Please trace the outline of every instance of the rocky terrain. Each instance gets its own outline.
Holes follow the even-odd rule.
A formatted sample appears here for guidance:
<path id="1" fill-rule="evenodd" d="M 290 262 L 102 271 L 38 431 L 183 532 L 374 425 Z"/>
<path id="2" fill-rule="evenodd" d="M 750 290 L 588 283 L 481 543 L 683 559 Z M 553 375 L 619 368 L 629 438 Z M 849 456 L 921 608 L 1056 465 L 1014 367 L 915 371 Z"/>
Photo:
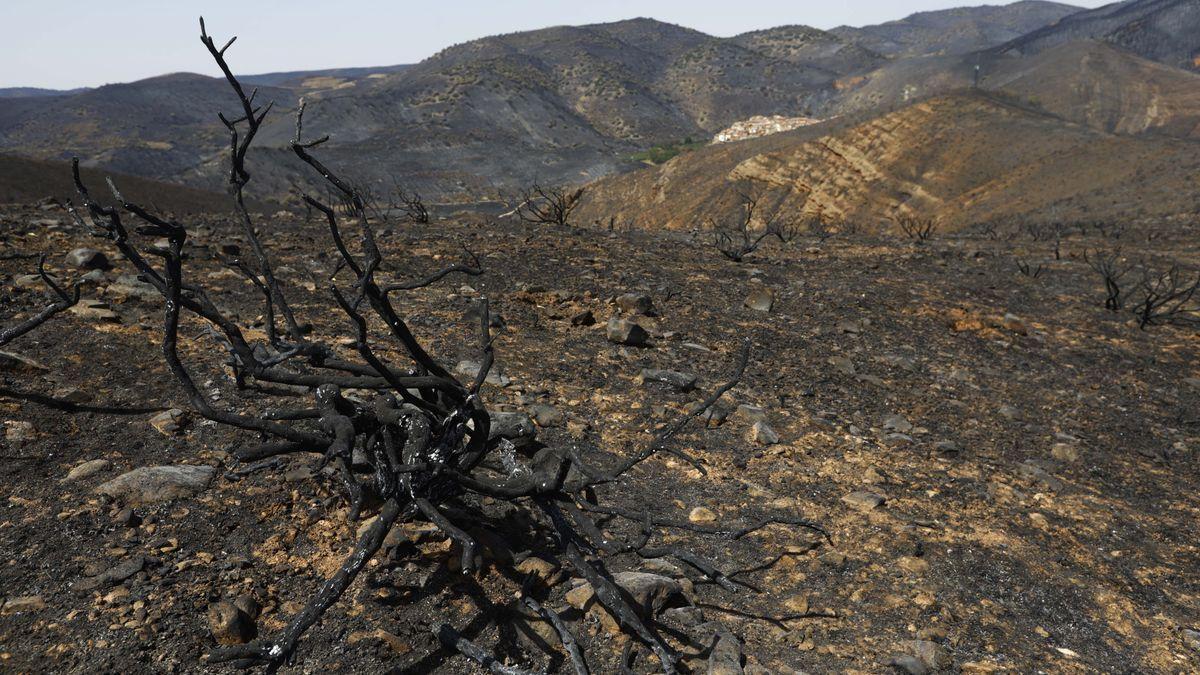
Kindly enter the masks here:
<path id="1" fill-rule="evenodd" d="M 832 672 L 1193 672 L 1200 667 L 1200 594 L 1194 576 L 1199 505 L 1194 487 L 1200 347 L 1193 329 L 1169 326 L 1138 330 L 1128 314 L 1105 311 L 1101 281 L 1082 259 L 1083 252 L 1122 249 L 1128 258 L 1200 265 L 1196 218 L 1107 232 L 1069 232 L 1058 248 L 1015 227 L 998 237 L 938 235 L 926 242 L 852 232 L 767 245 L 740 266 L 723 259 L 706 242 L 665 232 L 538 229 L 465 215 L 431 225 L 386 227 L 381 243 L 401 274 L 422 274 L 469 247 L 481 254 L 485 275 L 419 290 L 405 300 L 404 312 L 437 359 L 450 366 L 474 356 L 464 314 L 473 295 L 486 294 L 502 317 L 497 378 L 484 391 L 494 409 L 531 415 L 513 438 L 586 441 L 621 457 L 658 425 L 723 382 L 738 340 L 750 337 L 755 352 L 744 381 L 721 401 L 707 428 L 688 431 L 685 444 L 708 471 L 704 476 L 671 458 L 654 461 L 615 489 L 628 505 L 703 522 L 761 512 L 803 515 L 827 527 L 833 542 L 781 527 L 706 550 L 748 586 L 733 594 L 676 568 L 620 558 L 613 572 L 638 571 L 674 599 L 656 617 L 695 673 L 715 662 L 749 673 Z M 339 485 L 304 456 L 250 468 L 230 455 L 256 440 L 192 416 L 158 353 L 160 302 L 124 270 L 71 250 L 89 246 L 112 262 L 117 253 L 71 225 L 61 210 L 8 206 L 0 234 L 4 326 L 42 307 L 44 294 L 28 277 L 31 253 L 51 252 L 51 269 L 63 279 L 87 275 L 84 304 L 9 346 L 0 365 L 5 493 L 0 512 L 0 646 L 4 669 L 15 672 L 212 672 L 205 655 L 220 642 L 278 629 L 348 550 L 354 535 Z M 563 670 L 544 627 L 513 603 L 514 584 L 488 565 L 476 576 L 459 575 L 451 543 L 415 523 L 399 529 L 388 551 L 310 635 L 289 672 L 476 672 L 474 664 L 442 650 L 428 631 L 429 621 L 447 620 L 515 665 Z M 227 218 L 192 216 L 188 268 L 250 332 L 262 327 L 257 291 L 211 259 L 221 247 L 243 243 Z M 265 218 L 260 222 L 299 308 L 324 306 L 323 279 L 332 265 L 318 224 Z M 547 600 L 576 626 L 598 672 L 614 672 L 621 642 L 567 582 Z M 260 395 L 236 389 L 198 323 L 183 329 L 186 356 L 215 405 L 255 409 Z M 555 575 L 557 562 L 491 537 L 485 556 Z M 615 314 L 646 329 L 645 347 L 611 342 L 607 322 Z M 308 312 L 321 335 L 346 334 L 334 315 Z M 1021 261 L 1045 268 L 1034 277 L 1017 272 Z M 653 673 L 655 661 L 641 659 L 635 670 Z M 791 552 L 769 566 L 768 550 Z"/>

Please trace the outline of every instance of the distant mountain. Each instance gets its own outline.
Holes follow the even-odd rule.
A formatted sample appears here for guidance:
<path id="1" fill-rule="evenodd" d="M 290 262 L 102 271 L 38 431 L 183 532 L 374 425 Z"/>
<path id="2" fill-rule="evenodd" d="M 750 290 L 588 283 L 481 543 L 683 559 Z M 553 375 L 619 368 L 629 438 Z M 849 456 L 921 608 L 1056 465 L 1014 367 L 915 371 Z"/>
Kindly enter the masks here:
<path id="1" fill-rule="evenodd" d="M 1048 25 L 1017 38 L 997 48 L 1000 53 L 1023 55 L 1033 54 L 1063 43 L 1087 39 L 1099 40 L 1118 46 L 1138 55 L 1176 67 L 1200 69 L 1200 3 L 1196 0 L 1127 0 L 1069 16 L 1056 24 Z"/>
<path id="2" fill-rule="evenodd" d="M 87 88 L 79 88 L 68 90 L 60 90 L 29 87 L 13 87 L 11 88 L 0 88 L 0 99 L 71 95 L 82 92 L 87 90 Z"/>
<path id="3" fill-rule="evenodd" d="M 309 102 L 305 129 L 331 138 L 321 149 L 322 158 L 360 184 L 382 192 L 401 182 L 436 202 L 465 202 L 508 195 L 532 181 L 581 183 L 638 166 L 631 158 L 654 147 L 707 139 L 723 128 L 756 115 L 843 117 L 895 109 L 932 94 L 969 86 L 975 65 L 981 65 L 982 85 L 1040 101 L 1046 111 L 1113 131 L 1155 130 L 1189 135 L 1189 82 L 1109 52 L 1012 56 L 1012 52 L 984 51 L 1022 31 L 1064 19 L 1074 8 L 1047 2 L 1021 2 L 1014 5 L 927 13 L 882 26 L 829 32 L 792 25 L 723 38 L 645 18 L 604 24 L 556 27 L 489 37 L 455 45 L 415 65 L 245 75 L 245 84 L 260 87 L 259 100 L 278 103 L 258 137 L 251 162 L 252 190 L 263 196 L 280 196 L 311 184 L 312 176 L 289 151 L 296 100 L 302 96 Z M 224 186 L 227 137 L 215 114 L 236 112 L 236 102 L 223 80 L 183 72 L 69 94 L 4 99 L 0 107 L 0 151 L 51 160 L 77 155 L 90 165 L 217 190 Z M 238 62 L 236 47 L 230 55 L 235 67 L 253 66 Z M 1086 59 L 1075 69 L 1070 59 Z"/>
<path id="4" fill-rule="evenodd" d="M 1024 57 L 993 51 L 957 56 L 941 56 L 894 60 L 863 76 L 837 100 L 835 110 L 839 114 L 892 109 L 929 96 L 973 87 L 976 67 L 980 67 L 978 85 L 983 90 L 997 92 L 1057 116 L 1107 132 L 1129 134 L 1152 132 L 1184 137 L 1200 137 L 1200 75 L 1145 59 L 1105 42 L 1081 41 L 1064 43 Z"/>
<path id="5" fill-rule="evenodd" d="M 897 21 L 859 28 L 845 26 L 833 29 L 831 33 L 866 49 L 891 57 L 903 57 L 939 54 L 962 54 L 998 45 L 1058 21 L 1078 11 L 1082 8 L 1066 4 L 1036 0 L 1025 0 L 1006 5 L 969 7 L 918 13 Z"/>
<path id="6" fill-rule="evenodd" d="M 663 165 L 605 179 L 591 186 L 578 213 L 579 222 L 609 221 L 648 227 L 695 228 L 737 206 L 733 190 L 738 181 L 749 181 L 763 191 L 762 203 L 789 218 L 818 217 L 833 224 L 848 222 L 871 227 L 889 224 L 901 214 L 939 218 L 946 227 L 955 228 L 988 221 L 1034 218 L 1050 212 L 1067 219 L 1164 217 L 1192 213 L 1200 205 L 1194 182 L 1200 167 L 1200 142 L 1155 136 L 1117 136 L 1093 130 L 981 92 L 964 92 L 923 100 L 878 117 L 848 118 L 754 140 L 712 146 L 680 156 Z"/>

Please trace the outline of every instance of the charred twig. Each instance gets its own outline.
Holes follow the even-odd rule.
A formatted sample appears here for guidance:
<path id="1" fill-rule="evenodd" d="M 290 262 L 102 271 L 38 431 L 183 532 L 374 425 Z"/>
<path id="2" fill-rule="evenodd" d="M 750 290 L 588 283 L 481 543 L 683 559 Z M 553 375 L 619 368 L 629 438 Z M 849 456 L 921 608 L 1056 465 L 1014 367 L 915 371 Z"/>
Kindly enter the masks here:
<path id="1" fill-rule="evenodd" d="M 44 284 L 59 298 L 37 314 L 9 328 L 0 330 L 0 346 L 5 345 L 15 339 L 30 332 L 48 321 L 56 315 L 71 308 L 77 304 L 80 298 L 81 289 L 79 285 L 74 285 L 70 292 L 58 285 L 45 270 L 45 255 L 41 255 L 38 264 L 38 273 Z"/>

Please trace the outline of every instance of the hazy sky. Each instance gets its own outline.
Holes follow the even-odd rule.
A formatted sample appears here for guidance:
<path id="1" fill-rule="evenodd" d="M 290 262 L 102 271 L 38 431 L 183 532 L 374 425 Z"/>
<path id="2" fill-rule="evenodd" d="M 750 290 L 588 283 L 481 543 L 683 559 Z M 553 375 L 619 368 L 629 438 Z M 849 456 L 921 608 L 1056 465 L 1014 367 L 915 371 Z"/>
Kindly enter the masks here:
<path id="1" fill-rule="evenodd" d="M 969 0 L 757 0 L 751 3 L 734 0 L 411 0 L 208 0 L 200 3 L 181 0 L 0 0 L 0 87 L 23 86 L 66 88 L 128 81 L 170 72 L 185 71 L 218 74 L 198 38 L 197 16 L 204 14 L 211 33 L 220 41 L 236 33 L 240 40 L 228 55 L 236 71 L 250 73 L 356 66 L 374 66 L 416 62 L 447 46 L 487 35 L 566 24 L 581 24 L 648 16 L 721 36 L 786 24 L 805 24 L 821 28 L 879 23 L 920 11 L 983 3 Z M 1102 0 L 1078 0 L 1072 4 L 1095 7 L 1106 3 Z"/>

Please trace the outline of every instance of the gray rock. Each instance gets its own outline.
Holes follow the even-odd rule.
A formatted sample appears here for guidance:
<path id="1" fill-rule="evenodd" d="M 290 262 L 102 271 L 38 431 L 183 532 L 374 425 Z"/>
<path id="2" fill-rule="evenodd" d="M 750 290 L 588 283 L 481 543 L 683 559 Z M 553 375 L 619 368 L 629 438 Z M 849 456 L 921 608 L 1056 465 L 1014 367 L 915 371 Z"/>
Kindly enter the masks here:
<path id="1" fill-rule="evenodd" d="M 32 422 L 21 420 L 9 420 L 4 422 L 4 436 L 6 441 L 13 444 L 21 444 L 35 439 L 38 435 L 37 431 Z"/>
<path id="2" fill-rule="evenodd" d="M 760 407 L 747 404 L 739 404 L 731 416 L 736 420 L 741 421 L 751 424 L 761 421 L 765 421 L 767 417 L 766 411 Z"/>
<path id="3" fill-rule="evenodd" d="M 96 492 L 132 505 L 157 503 L 192 496 L 205 489 L 215 476 L 217 469 L 207 466 L 170 465 L 166 466 L 142 467 L 121 475 L 97 487 Z"/>
<path id="4" fill-rule="evenodd" d="M 580 312 L 572 316 L 570 320 L 572 326 L 591 326 L 595 324 L 596 320 L 593 312 L 589 309 Z"/>
<path id="5" fill-rule="evenodd" d="M 483 308 L 481 304 L 477 303 L 473 303 L 464 315 L 464 320 L 470 325 L 474 327 L 478 326 L 481 321 Z M 501 328 L 505 326 L 505 322 L 501 314 L 493 310 L 489 309 L 488 315 L 490 328 Z"/>
<path id="6" fill-rule="evenodd" d="M 893 414 L 884 418 L 882 424 L 885 430 L 907 434 L 913 430 L 914 425 L 901 415 Z"/>
<path id="7" fill-rule="evenodd" d="M 1051 455 L 1054 459 L 1062 462 L 1073 463 L 1079 461 L 1080 457 L 1079 448 L 1075 445 L 1070 443 L 1056 443 L 1052 446 Z"/>
<path id="8" fill-rule="evenodd" d="M 854 364 L 849 358 L 838 356 L 828 358 L 828 363 L 833 367 L 835 371 L 843 375 L 852 376 L 856 374 L 856 368 Z"/>
<path id="9" fill-rule="evenodd" d="M 885 436 L 884 441 L 885 444 L 891 447 L 898 447 L 911 445 L 915 443 L 914 439 L 909 435 L 901 433 L 890 433 Z"/>
<path id="10" fill-rule="evenodd" d="M 745 299 L 743 304 L 747 308 L 755 311 L 764 312 L 771 312 L 773 308 L 775 299 L 773 291 L 765 286 L 761 286 L 754 289 Z"/>
<path id="11" fill-rule="evenodd" d="M 455 368 L 455 372 L 473 381 L 478 374 L 482 366 L 479 362 L 468 360 L 463 360 L 458 363 Z M 503 373 L 500 369 L 493 365 L 486 377 L 484 381 L 495 386 L 506 387 L 511 384 L 511 379 Z"/>
<path id="12" fill-rule="evenodd" d="M 160 433 L 167 436 L 173 436 L 179 434 L 187 424 L 188 418 L 187 413 L 183 410 L 173 408 L 157 414 L 150 419 L 150 423 L 153 428 Z"/>
<path id="13" fill-rule="evenodd" d="M 120 323 L 120 315 L 113 311 L 107 303 L 101 300 L 94 298 L 83 298 L 69 310 L 73 314 L 83 319 L 101 322 Z"/>
<path id="14" fill-rule="evenodd" d="M 606 332 L 607 339 L 611 342 L 631 346 L 644 346 L 649 338 L 649 334 L 642 326 L 631 320 L 619 318 L 615 316 L 608 321 Z"/>
<path id="15" fill-rule="evenodd" d="M 28 596 L 12 597 L 5 600 L 0 608 L 0 614 L 6 615 L 43 611 L 47 607 L 43 597 L 38 595 Z"/>
<path id="16" fill-rule="evenodd" d="M 667 384 L 681 391 L 686 392 L 692 390 L 695 386 L 698 378 L 693 374 L 669 370 L 651 369 L 643 369 L 640 374 L 641 378 L 643 382 L 655 382 Z"/>
<path id="17" fill-rule="evenodd" d="M 1182 636 L 1185 644 L 1194 651 L 1200 652 L 1200 631 L 1188 629 L 1182 630 Z"/>
<path id="18" fill-rule="evenodd" d="M 490 428 L 489 439 L 504 438 L 512 442 L 515 446 L 520 447 L 527 445 L 536 439 L 536 429 L 532 419 L 527 413 L 513 412 L 492 412 Z"/>
<path id="19" fill-rule="evenodd" d="M 880 507 L 886 502 L 886 498 L 882 495 L 870 492 L 860 491 L 848 494 L 843 497 L 841 501 L 853 508 L 864 512 L 873 510 Z"/>
<path id="20" fill-rule="evenodd" d="M 112 462 L 106 459 L 94 459 L 88 461 L 82 462 L 71 469 L 64 478 L 62 482 L 73 482 L 87 479 L 105 471 L 111 468 Z"/>
<path id="21" fill-rule="evenodd" d="M 641 293 L 626 293 L 616 298 L 616 304 L 621 311 L 627 314 L 632 314 L 651 315 L 653 312 L 653 302 L 649 295 Z"/>
<path id="22" fill-rule="evenodd" d="M 944 455 L 954 455 L 959 453 L 961 449 L 955 441 L 947 440 L 936 442 L 934 448 L 940 453 Z"/>
<path id="23" fill-rule="evenodd" d="M 931 671 L 921 660 L 914 656 L 905 654 L 906 655 L 896 655 L 891 657 L 885 661 L 885 665 L 893 668 L 896 672 L 903 673 L 907 675 L 927 675 Z"/>
<path id="24" fill-rule="evenodd" d="M 750 440 L 760 445 L 773 445 L 780 443 L 780 437 L 777 432 L 772 429 L 764 419 L 754 423 L 749 433 Z"/>
<path id="25" fill-rule="evenodd" d="M 1020 413 L 1018 409 L 1010 405 L 1003 405 L 996 411 L 999 415 L 1009 420 L 1015 420 L 1020 417 Z"/>
<path id="26" fill-rule="evenodd" d="M 67 256 L 65 260 L 66 265 L 77 269 L 92 270 L 106 270 L 111 269 L 112 265 L 103 253 L 93 249 L 87 248 L 78 248 L 71 251 Z"/>
<path id="27" fill-rule="evenodd" d="M 928 668 L 933 671 L 945 670 L 953 666 L 953 659 L 947 650 L 938 643 L 928 640 L 915 640 L 907 643 L 906 648 Z"/>
<path id="28" fill-rule="evenodd" d="M 613 575 L 613 581 L 630 596 L 636 609 L 642 617 L 648 617 L 657 614 L 668 602 L 683 595 L 684 590 L 679 581 L 659 575 L 642 572 L 626 571 Z M 577 609 L 583 610 L 589 605 L 594 597 L 594 592 L 590 584 L 584 583 L 567 593 L 567 602 Z"/>
<path id="29" fill-rule="evenodd" d="M 727 632 L 721 632 L 717 637 L 707 663 L 707 675 L 744 675 L 743 662 L 743 650 L 741 642 Z"/>
<path id="30" fill-rule="evenodd" d="M 225 646 L 243 644 L 250 641 L 256 634 L 254 619 L 233 603 L 226 601 L 219 601 L 209 605 L 207 614 L 210 630 L 217 643 Z"/>
<path id="31" fill-rule="evenodd" d="M 546 404 L 534 404 L 528 407 L 528 412 L 538 426 L 545 428 L 562 426 L 564 422 L 564 418 L 561 412 L 553 406 Z"/>
<path id="32" fill-rule="evenodd" d="M 112 296 L 120 300 L 132 300 L 154 302 L 161 299 L 161 295 L 155 287 L 149 283 L 141 281 L 136 274 L 125 274 L 117 277 L 115 281 L 107 286 L 104 292 L 106 296 Z"/>
<path id="33" fill-rule="evenodd" d="M 1017 465 L 1017 470 L 1020 475 L 1030 480 L 1041 483 L 1055 491 L 1061 490 L 1064 484 L 1058 479 L 1053 476 L 1044 468 L 1038 465 L 1035 460 L 1028 460 Z"/>
<path id="34" fill-rule="evenodd" d="M 82 579 L 74 584 L 75 591 L 87 592 L 120 583 L 140 572 L 146 567 L 147 559 L 141 555 L 128 558 L 96 575 Z"/>

